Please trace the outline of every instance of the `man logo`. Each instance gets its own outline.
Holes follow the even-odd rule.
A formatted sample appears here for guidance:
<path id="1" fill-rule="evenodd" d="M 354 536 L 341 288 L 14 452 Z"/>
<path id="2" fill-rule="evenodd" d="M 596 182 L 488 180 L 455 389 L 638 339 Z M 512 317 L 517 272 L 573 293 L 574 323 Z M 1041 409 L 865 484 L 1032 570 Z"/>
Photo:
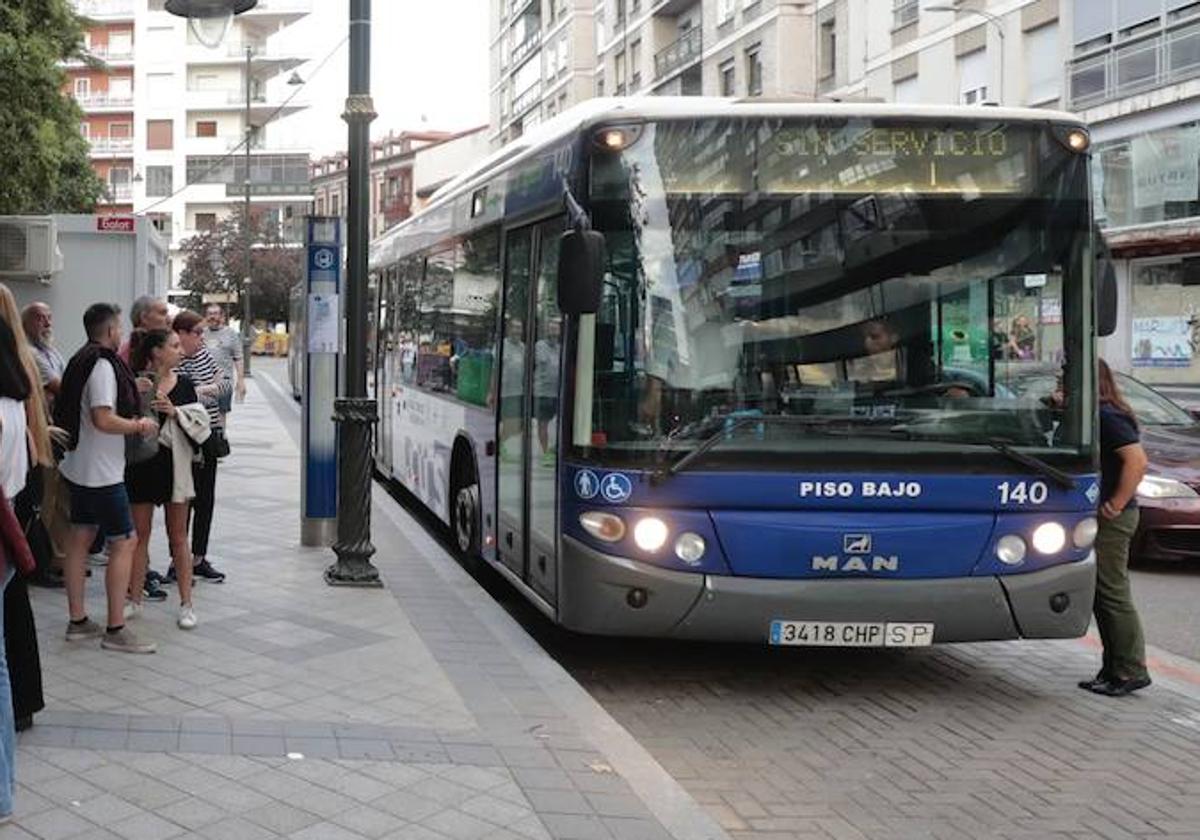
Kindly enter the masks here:
<path id="1" fill-rule="evenodd" d="M 856 555 L 866 554 L 872 552 L 872 537 L 868 534 L 845 534 L 843 537 L 843 551 L 845 554 Z"/>

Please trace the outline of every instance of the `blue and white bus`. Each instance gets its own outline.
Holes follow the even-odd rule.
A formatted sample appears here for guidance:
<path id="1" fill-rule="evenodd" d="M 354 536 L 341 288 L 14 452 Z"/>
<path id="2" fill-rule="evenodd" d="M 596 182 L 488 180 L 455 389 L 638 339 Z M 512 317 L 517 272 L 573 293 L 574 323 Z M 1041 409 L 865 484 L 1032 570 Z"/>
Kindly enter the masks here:
<path id="1" fill-rule="evenodd" d="M 376 456 L 379 473 L 406 488 L 448 526 L 461 554 L 488 562 L 554 621 L 581 632 L 820 645 L 915 646 L 936 642 L 1079 636 L 1087 627 L 1093 597 L 1096 496 L 1095 337 L 1115 316 L 1108 275 L 1096 271 L 1086 127 L 1070 114 L 1031 110 L 746 102 L 693 97 L 590 101 L 545 123 L 441 189 L 429 208 L 372 243 L 370 262 L 378 292 L 375 382 L 381 413 Z M 1032 393 L 1025 383 L 1054 381 L 1060 393 Z"/>

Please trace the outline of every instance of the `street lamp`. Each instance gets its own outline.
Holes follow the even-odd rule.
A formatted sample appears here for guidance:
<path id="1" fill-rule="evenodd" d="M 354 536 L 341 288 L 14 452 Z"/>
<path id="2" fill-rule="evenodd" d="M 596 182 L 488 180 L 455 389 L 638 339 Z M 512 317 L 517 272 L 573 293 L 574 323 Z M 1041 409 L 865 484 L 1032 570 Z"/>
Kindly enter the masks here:
<path id="1" fill-rule="evenodd" d="M 250 76 L 251 48 L 246 46 L 246 102 L 245 211 L 244 225 L 246 272 L 243 283 L 243 348 L 244 376 L 250 376 L 250 302 L 249 295 L 251 246 L 250 237 L 250 149 L 253 133 L 251 122 L 251 80 Z M 171 14 L 188 19 L 190 25 L 197 20 L 224 20 L 227 26 L 232 17 L 255 8 L 259 0 L 165 0 L 164 9 Z"/>
<path id="2" fill-rule="evenodd" d="M 924 7 L 924 11 L 931 12 L 941 12 L 971 14 L 982 18 L 988 23 L 994 25 L 1001 42 L 999 67 L 1000 73 L 1000 81 L 998 94 L 999 104 L 1004 105 L 1005 57 L 1005 35 L 1003 18 L 993 13 L 976 9 L 944 5 L 932 5 Z"/>
<path id="3" fill-rule="evenodd" d="M 370 517 L 372 470 L 371 439 L 377 417 L 375 400 L 367 397 L 366 387 L 367 255 L 369 127 L 376 115 L 370 93 L 370 0 L 349 0 L 349 89 L 343 116 L 348 125 L 347 263 L 345 327 L 346 333 L 343 395 L 335 401 L 334 420 L 338 427 L 338 500 L 337 537 L 333 547 L 337 560 L 325 570 L 325 581 L 331 585 L 381 587 L 378 569 L 369 560 L 376 550 L 370 540 Z"/>

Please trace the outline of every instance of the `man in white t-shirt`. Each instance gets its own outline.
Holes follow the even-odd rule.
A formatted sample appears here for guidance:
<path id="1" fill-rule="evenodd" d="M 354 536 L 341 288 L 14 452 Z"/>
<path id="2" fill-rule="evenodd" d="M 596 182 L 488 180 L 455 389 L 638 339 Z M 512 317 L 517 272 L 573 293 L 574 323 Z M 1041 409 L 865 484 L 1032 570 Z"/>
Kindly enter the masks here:
<path id="1" fill-rule="evenodd" d="M 129 653 L 154 653 L 156 644 L 142 640 L 125 627 L 124 602 L 129 583 L 136 535 L 124 482 L 125 436 L 137 434 L 150 437 L 158 433 L 153 419 L 136 416 L 137 389 L 131 372 L 116 353 L 121 344 L 120 308 L 109 304 L 94 304 L 83 314 L 88 343 L 72 358 L 65 371 L 55 418 L 76 441 L 59 466 L 70 493 L 72 530 L 67 545 L 64 568 L 70 619 L 65 638 L 70 642 L 102 636 L 103 648 Z M 107 629 L 88 619 L 85 602 L 85 565 L 88 548 L 99 531 L 108 541 L 108 561 L 105 581 L 107 596 Z"/>

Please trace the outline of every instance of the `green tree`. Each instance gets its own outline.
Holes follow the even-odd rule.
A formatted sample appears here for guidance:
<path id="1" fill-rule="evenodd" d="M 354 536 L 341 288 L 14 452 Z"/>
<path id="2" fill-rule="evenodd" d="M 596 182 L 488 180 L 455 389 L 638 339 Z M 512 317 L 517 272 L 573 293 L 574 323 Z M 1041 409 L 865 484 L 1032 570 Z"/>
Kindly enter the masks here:
<path id="1" fill-rule="evenodd" d="M 252 316 L 255 321 L 280 322 L 287 320 L 290 289 L 301 279 L 303 249 L 284 242 L 273 225 L 252 213 L 251 218 L 251 290 Z M 240 293 L 242 279 L 246 274 L 246 248 L 239 215 L 228 217 L 209 230 L 183 241 L 180 246 L 187 262 L 180 277 L 182 287 L 200 296 L 209 293 Z"/>
<path id="2" fill-rule="evenodd" d="M 62 91 L 67 77 L 57 63 L 68 58 L 84 56 L 82 21 L 65 0 L 0 0 L 0 210 L 0 214 L 29 214 L 91 212 L 104 186 L 90 165 L 88 144 L 78 129 L 83 115 L 76 102 Z"/>

